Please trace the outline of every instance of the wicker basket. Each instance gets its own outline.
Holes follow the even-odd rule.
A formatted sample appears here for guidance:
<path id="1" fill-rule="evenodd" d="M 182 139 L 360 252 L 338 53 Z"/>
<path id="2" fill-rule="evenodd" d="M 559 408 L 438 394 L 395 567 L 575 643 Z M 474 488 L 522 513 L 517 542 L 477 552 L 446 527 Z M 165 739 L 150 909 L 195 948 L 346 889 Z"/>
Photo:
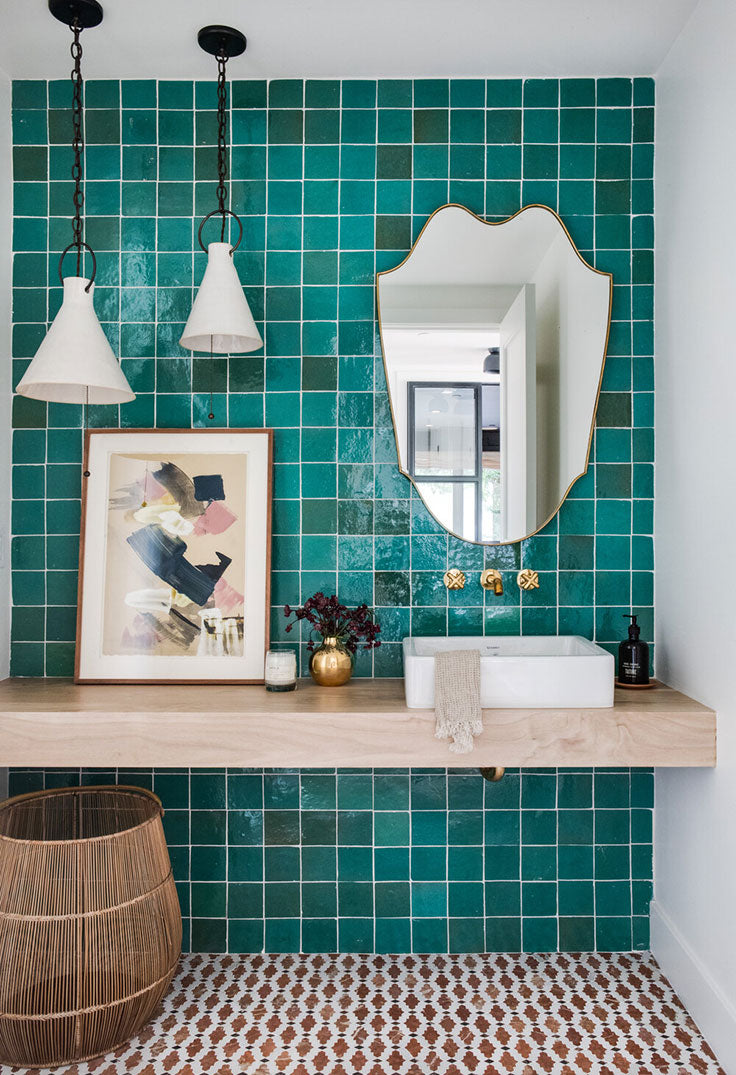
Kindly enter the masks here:
<path id="1" fill-rule="evenodd" d="M 144 789 L 115 786 L 64 788 L 18 796 L 0 805 L 0 1062 L 23 1067 L 55 1066 L 100 1055 L 129 1040 L 149 1020 L 169 987 L 181 951 L 181 914 L 161 822 L 162 808 L 158 798 Z"/>

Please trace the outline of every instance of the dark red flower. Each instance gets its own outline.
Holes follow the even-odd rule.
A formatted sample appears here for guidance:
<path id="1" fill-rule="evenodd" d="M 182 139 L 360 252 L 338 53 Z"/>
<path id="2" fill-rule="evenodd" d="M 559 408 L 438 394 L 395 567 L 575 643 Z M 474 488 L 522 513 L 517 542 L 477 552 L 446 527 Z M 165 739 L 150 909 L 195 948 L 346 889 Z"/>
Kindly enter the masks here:
<path id="1" fill-rule="evenodd" d="M 381 644 L 377 637 L 380 632 L 380 625 L 375 621 L 373 611 L 364 603 L 352 609 L 340 603 L 334 594 L 327 598 L 324 593 L 319 592 L 310 597 L 300 608 L 293 608 L 287 604 L 284 608 L 284 613 L 287 618 L 294 614 L 295 620 L 287 625 L 286 632 L 290 632 L 294 624 L 302 620 L 307 621 L 315 632 L 323 637 L 337 637 L 351 653 L 355 653 L 360 645 L 366 649 L 376 648 Z M 314 641 L 310 639 L 307 645 L 310 650 L 314 650 Z"/>

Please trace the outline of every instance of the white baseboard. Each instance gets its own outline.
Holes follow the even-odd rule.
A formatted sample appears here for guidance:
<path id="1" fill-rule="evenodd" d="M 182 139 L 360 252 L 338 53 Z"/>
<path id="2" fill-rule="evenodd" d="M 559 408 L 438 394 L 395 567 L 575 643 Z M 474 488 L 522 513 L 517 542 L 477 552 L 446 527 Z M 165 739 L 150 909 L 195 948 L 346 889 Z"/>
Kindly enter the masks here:
<path id="1" fill-rule="evenodd" d="M 650 910 L 651 950 L 661 968 L 718 1058 L 727 1075 L 736 1075 L 736 1009 L 713 979 L 708 970 L 688 944 L 672 921 L 656 901 L 652 901 Z"/>

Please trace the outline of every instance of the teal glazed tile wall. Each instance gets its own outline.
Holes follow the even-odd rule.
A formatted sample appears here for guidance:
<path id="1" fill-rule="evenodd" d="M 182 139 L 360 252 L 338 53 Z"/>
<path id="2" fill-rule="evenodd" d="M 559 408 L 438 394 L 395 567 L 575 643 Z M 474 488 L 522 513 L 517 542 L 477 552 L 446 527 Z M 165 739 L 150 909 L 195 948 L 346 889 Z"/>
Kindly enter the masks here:
<path id="1" fill-rule="evenodd" d="M 235 261 L 266 343 L 262 353 L 210 358 L 183 352 L 177 342 L 206 262 L 195 241 L 199 219 L 215 205 L 215 82 L 90 81 L 86 86 L 86 235 L 98 254 L 96 309 L 138 398 L 126 406 L 90 408 L 90 425 L 134 427 L 273 426 L 275 439 L 272 639 L 287 642 L 281 609 L 321 589 L 376 606 L 384 644 L 358 660 L 357 675 L 400 675 L 400 640 L 405 634 L 580 633 L 614 650 L 624 631 L 623 614 L 636 611 L 647 640 L 653 632 L 653 81 L 639 78 L 590 80 L 236 81 L 231 86 L 231 205 L 242 217 L 246 234 Z M 534 201 L 557 208 L 585 259 L 614 275 L 613 319 L 590 469 L 544 532 L 520 544 L 484 549 L 441 533 L 397 466 L 375 319 L 374 272 L 397 265 L 434 208 L 456 201 L 495 221 Z M 16 399 L 13 406 L 12 675 L 70 675 L 73 667 L 80 504 L 81 408 Z M 651 841 L 622 792 L 616 828 L 598 827 L 592 803 L 575 804 L 580 830 L 561 823 L 567 774 L 544 774 L 555 798 L 539 831 L 525 821 L 524 783 L 532 773 L 515 777 L 521 808 L 503 843 L 526 883 L 555 886 L 554 938 L 566 945 L 561 916 L 586 918 L 584 935 L 600 947 L 645 946 Z M 59 305 L 58 252 L 70 241 L 70 95 L 68 82 L 32 82 L 13 84 L 14 178 L 13 377 L 18 382 Z M 211 921 L 201 910 L 210 883 L 216 926 L 195 926 L 193 944 L 244 944 L 227 933 L 227 920 L 240 919 L 225 887 L 252 879 L 227 873 L 223 864 L 248 858 L 219 817 L 203 841 L 195 789 L 208 781 L 160 769 L 152 779 L 161 783 L 172 820 L 177 877 L 196 900 L 194 921 Z M 468 895 L 475 945 L 483 920 L 512 919 L 504 942 L 555 947 L 550 923 L 538 934 L 521 924 L 552 908 L 551 887 L 540 906 L 529 895 L 519 905 L 491 887 L 483 913 Z M 336 882 L 326 853 L 324 875 L 254 878 L 253 884 L 375 884 L 375 945 L 386 935 L 377 886 L 391 877 L 354 878 L 338 850 Z M 378 872 L 382 812 L 414 815 L 408 807 L 381 806 L 377 774 L 371 857 L 346 823 L 327 847 L 353 847 Z M 566 844 L 588 848 L 578 868 L 595 902 L 564 903 Z M 236 805 L 247 778 L 271 787 L 275 775 L 227 773 L 211 776 L 219 796 Z M 447 861 L 451 882 L 503 884 L 507 877 L 466 876 L 450 837 L 433 856 Z M 298 915 L 274 916 L 290 926 L 266 925 L 265 944 L 296 945 L 293 921 L 312 917 L 302 892 Z M 489 595 L 471 580 L 486 564 L 503 570 L 504 596 Z M 540 589 L 520 595 L 514 579 L 520 565 L 540 571 Z M 472 583 L 448 593 L 440 581 L 447 566 L 466 569 Z M 338 931 L 337 944 L 357 944 L 365 924 Z M 418 894 L 408 917 L 435 919 Z M 282 860 L 295 866 L 293 816 Z M 346 894 L 334 919 L 358 919 Z M 618 782 L 631 789 L 648 774 L 624 773 Z M 13 773 L 13 788 L 45 777 Z M 279 858 L 267 838 L 261 868 Z M 411 875 L 408 886 L 444 882 Z M 502 943 L 495 927 L 485 934 L 487 945 Z M 207 420 L 212 377 L 215 423 Z M 464 777 L 450 775 L 446 788 L 461 788 Z M 487 868 L 491 843 L 477 845 Z M 304 794 L 305 773 L 289 779 Z M 597 883 L 615 885 L 598 901 Z M 265 799 L 264 834 L 273 808 Z M 577 775 L 592 788 L 591 772 Z"/>
<path id="2" fill-rule="evenodd" d="M 618 950 L 648 947 L 651 888 L 653 775 L 651 771 L 509 770 L 500 783 L 487 784 L 476 770 L 229 770 L 103 772 L 14 770 L 11 774 L 11 793 L 69 784 L 115 782 L 153 787 L 166 806 L 164 822 L 185 921 L 184 945 L 198 951 L 375 951 L 388 952 Z"/>
<path id="3" fill-rule="evenodd" d="M 207 427 L 210 369 L 214 372 L 216 426 L 275 426 L 273 639 L 286 639 L 280 607 L 320 590 L 337 591 L 343 601 L 376 603 L 385 645 L 359 660 L 358 675 L 398 675 L 401 639 L 406 633 L 580 633 L 613 647 L 622 638 L 625 612 L 638 611 L 644 638 L 652 638 L 653 360 L 652 356 L 653 164 L 653 82 L 647 79 L 584 80 L 235 82 L 232 87 L 232 205 L 243 217 L 246 237 L 235 257 L 252 308 L 263 329 L 266 354 L 194 359 L 177 345 L 206 258 L 196 245 L 197 220 L 215 205 L 215 83 L 99 81 L 87 83 L 86 234 L 99 255 L 96 307 L 138 398 L 123 407 L 92 408 L 92 425 Z M 557 208 L 584 256 L 615 279 L 613 320 L 591 468 L 545 532 L 523 543 L 485 551 L 441 533 L 397 467 L 374 313 L 374 273 L 399 263 L 431 211 L 450 199 L 497 220 L 534 201 Z M 80 492 L 81 409 L 14 399 L 13 674 L 69 675 L 73 662 Z M 69 85 L 63 81 L 14 83 L 14 373 L 16 384 L 60 303 L 56 254 L 70 238 Z M 474 578 L 485 562 L 506 572 L 503 598 L 485 593 Z M 521 565 L 540 570 L 540 589 L 520 596 L 513 574 Z M 448 594 L 440 580 L 447 566 L 463 567 L 475 582 Z"/>

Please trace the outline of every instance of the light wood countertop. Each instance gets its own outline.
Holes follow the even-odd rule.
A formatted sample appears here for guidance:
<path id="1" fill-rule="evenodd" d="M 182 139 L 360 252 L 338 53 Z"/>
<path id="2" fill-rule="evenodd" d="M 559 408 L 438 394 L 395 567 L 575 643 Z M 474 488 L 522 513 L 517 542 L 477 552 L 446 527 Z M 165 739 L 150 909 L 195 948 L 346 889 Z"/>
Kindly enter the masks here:
<path id="1" fill-rule="evenodd" d="M 208 685 L 77 685 L 66 679 L 8 679 L 0 683 L 0 766 L 67 767 L 439 767 L 714 766 L 716 762 L 716 716 L 714 711 L 662 685 L 647 691 L 616 690 L 613 709 L 485 709 L 483 731 L 470 755 L 450 754 L 447 743 L 433 738 L 434 712 L 406 708 L 402 679 L 358 679 L 341 688 L 321 688 L 303 679 L 294 693 L 270 693 L 260 686 Z"/>

